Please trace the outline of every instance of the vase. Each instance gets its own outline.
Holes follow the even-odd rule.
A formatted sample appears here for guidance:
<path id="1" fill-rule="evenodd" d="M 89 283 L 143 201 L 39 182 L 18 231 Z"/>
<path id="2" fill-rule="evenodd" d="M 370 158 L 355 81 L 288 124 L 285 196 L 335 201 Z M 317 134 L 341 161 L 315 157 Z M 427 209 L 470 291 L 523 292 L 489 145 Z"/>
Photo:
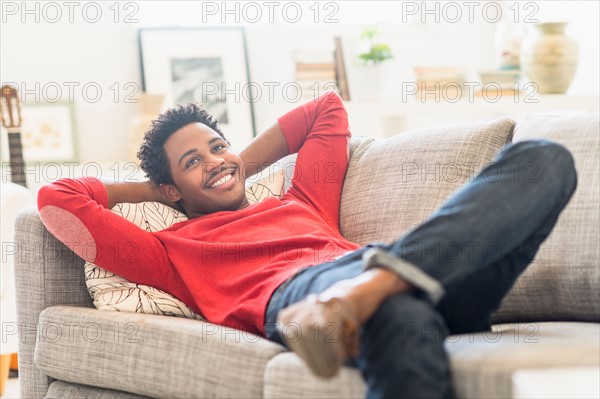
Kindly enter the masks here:
<path id="1" fill-rule="evenodd" d="M 565 29 L 568 23 L 562 22 L 549 22 L 536 24 L 536 35 L 526 38 L 521 49 L 521 62 L 523 71 L 530 81 L 536 84 L 538 92 L 544 94 L 561 94 L 567 91 L 576 72 L 579 58 L 579 47 L 575 40 L 565 35 Z"/>
<path id="2" fill-rule="evenodd" d="M 523 32 L 522 27 L 510 21 L 500 21 L 496 27 L 495 38 L 495 52 L 497 68 L 501 70 L 516 70 L 520 69 L 520 52 L 523 39 Z"/>
<path id="3" fill-rule="evenodd" d="M 355 82 L 354 89 L 354 93 L 350 93 L 352 100 L 360 102 L 372 102 L 377 100 L 379 96 L 379 90 L 381 70 L 380 64 L 375 65 L 359 66 L 356 69 L 354 78 Z"/>

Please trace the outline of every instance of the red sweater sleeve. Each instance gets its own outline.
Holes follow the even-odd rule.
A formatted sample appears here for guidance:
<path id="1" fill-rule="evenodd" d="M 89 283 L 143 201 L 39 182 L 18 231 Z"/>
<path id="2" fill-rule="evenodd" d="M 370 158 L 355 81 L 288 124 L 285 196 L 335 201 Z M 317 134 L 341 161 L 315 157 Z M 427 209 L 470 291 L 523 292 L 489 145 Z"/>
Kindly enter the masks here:
<path id="1" fill-rule="evenodd" d="M 339 230 L 339 211 L 342 187 L 348 164 L 350 132 L 348 122 L 348 116 L 341 98 L 335 92 L 327 92 L 317 98 L 297 107 L 280 117 L 278 121 L 291 153 L 298 153 L 291 187 L 285 196 L 292 196 L 308 204 L 325 219 L 327 223 Z"/>
<path id="2" fill-rule="evenodd" d="M 103 183 L 96 178 L 85 177 L 74 179 L 62 179 L 42 187 L 38 194 L 38 208 L 42 222 L 53 235 L 83 259 L 138 283 L 149 284 L 168 279 L 170 269 L 170 263 L 163 245 L 155 236 L 123 218 L 108 209 L 108 194 Z"/>

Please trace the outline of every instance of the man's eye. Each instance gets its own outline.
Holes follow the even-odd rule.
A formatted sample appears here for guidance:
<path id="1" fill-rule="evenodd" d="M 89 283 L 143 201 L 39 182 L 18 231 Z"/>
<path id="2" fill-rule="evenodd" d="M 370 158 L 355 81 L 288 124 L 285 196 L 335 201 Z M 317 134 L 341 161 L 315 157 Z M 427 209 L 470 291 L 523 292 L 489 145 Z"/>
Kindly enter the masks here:
<path id="1" fill-rule="evenodd" d="M 222 149 L 222 148 L 226 148 L 226 146 L 222 144 L 220 144 L 216 145 L 213 149 L 213 150 L 218 151 Z"/>
<path id="2" fill-rule="evenodd" d="M 194 165 L 198 160 L 197 158 L 193 157 L 188 160 L 186 164 L 186 168 L 188 168 Z"/>

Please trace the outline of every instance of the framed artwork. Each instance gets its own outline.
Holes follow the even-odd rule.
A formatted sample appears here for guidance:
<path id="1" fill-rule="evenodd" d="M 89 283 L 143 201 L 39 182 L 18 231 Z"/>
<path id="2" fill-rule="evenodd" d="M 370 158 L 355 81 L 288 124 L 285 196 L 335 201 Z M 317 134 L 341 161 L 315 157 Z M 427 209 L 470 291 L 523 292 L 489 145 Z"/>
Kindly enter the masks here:
<path id="1" fill-rule="evenodd" d="M 234 147 L 243 148 L 256 136 L 252 94 L 248 65 L 245 33 L 242 28 L 230 27 L 220 28 L 155 28 L 141 29 L 138 36 L 142 81 L 142 89 L 149 94 L 165 94 L 165 106 L 195 102 L 202 105 L 218 122 L 220 127 Z"/>
<path id="2" fill-rule="evenodd" d="M 21 143 L 23 151 L 23 158 L 27 164 L 38 162 L 72 161 L 76 159 L 75 144 L 75 137 L 72 105 L 68 103 L 24 103 L 21 110 L 22 118 L 22 125 L 20 129 Z M 3 145 L 1 155 L 2 162 L 9 162 L 8 141 L 6 129 L 2 128 L 1 140 Z"/>

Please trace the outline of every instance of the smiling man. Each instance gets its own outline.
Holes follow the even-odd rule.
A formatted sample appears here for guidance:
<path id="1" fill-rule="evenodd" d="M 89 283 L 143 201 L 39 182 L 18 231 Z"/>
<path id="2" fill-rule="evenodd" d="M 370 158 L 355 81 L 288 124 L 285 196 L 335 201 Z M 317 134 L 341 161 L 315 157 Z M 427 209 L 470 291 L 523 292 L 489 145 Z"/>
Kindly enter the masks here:
<path id="1" fill-rule="evenodd" d="M 226 210 L 232 211 L 242 209 L 250 205 L 245 195 L 243 163 L 240 157 L 231 150 L 230 144 L 210 117 L 196 105 L 190 104 L 167 113 L 163 118 L 180 118 L 180 127 L 173 134 L 170 127 L 160 123 L 161 118 L 145 136 L 145 141 L 139 153 L 142 168 L 146 170 L 152 181 L 157 183 L 166 199 L 176 204 L 191 218 Z"/>
<path id="2" fill-rule="evenodd" d="M 92 178 L 62 179 L 41 188 L 37 199 L 42 221 L 57 238 L 70 245 L 79 256 L 132 281 L 157 287 L 181 299 L 198 313 L 213 322 L 265 335 L 265 310 L 271 295 L 276 288 L 302 268 L 331 260 L 361 247 L 341 237 L 338 224 L 341 190 L 348 162 L 348 142 L 350 135 L 345 107 L 337 94 L 329 92 L 292 110 L 279 118 L 238 155 L 232 149 L 212 116 L 195 104 L 177 106 L 160 115 L 146 133 L 138 154 L 142 168 L 151 180 L 139 183 L 114 183 Z M 256 173 L 285 156 L 297 152 L 298 156 L 292 186 L 281 199 L 272 196 L 251 206 L 245 196 L 245 180 L 251 172 Z M 116 203 L 137 203 L 147 201 L 158 201 L 183 211 L 190 219 L 155 233 L 147 232 L 110 211 Z M 133 255 L 116 249 L 132 245 L 137 249 Z M 313 178 L 314 165 L 321 168 L 320 179 Z"/>
<path id="3" fill-rule="evenodd" d="M 135 282 L 157 287 L 176 296 L 209 321 L 258 334 L 292 348 L 317 376 L 332 377 L 345 362 L 360 369 L 366 381 L 368 398 L 450 398 L 454 396 L 444 338 L 449 334 L 490 330 L 490 317 L 549 234 L 576 187 L 577 178 L 572 157 L 563 146 L 547 141 L 525 141 L 505 147 L 487 168 L 493 168 L 500 177 L 491 184 L 482 172 L 458 191 L 424 223 L 391 244 L 375 243 L 362 247 L 345 239 L 339 231 L 339 212 L 342 187 L 348 164 L 350 135 L 347 112 L 338 94 L 328 92 L 282 115 L 238 155 L 234 153 L 213 118 L 195 104 L 176 107 L 159 116 L 148 131 L 138 154 L 149 181 L 141 183 L 109 183 L 93 178 L 63 179 L 41 188 L 38 199 L 40 215 L 48 230 L 84 259 Z M 298 153 L 291 186 L 282 198 L 270 197 L 254 205 L 246 201 L 244 179 L 291 153 Z M 109 211 L 116 203 L 158 201 L 182 210 L 191 218 L 162 231 L 149 233 Z M 428 255 L 427 248 L 469 245 L 474 242 L 493 242 L 502 250 L 502 257 L 490 261 L 480 247 L 463 248 L 470 258 L 449 261 Z M 538 185 L 513 179 L 515 165 L 521 167 L 536 163 Z M 528 198 L 516 207 L 506 206 L 506 198 Z M 299 326 L 292 331 L 299 334 L 288 338 L 286 326 Z M 118 251 L 133 243 L 137 251 Z M 402 334 L 408 326 L 414 334 Z"/>

